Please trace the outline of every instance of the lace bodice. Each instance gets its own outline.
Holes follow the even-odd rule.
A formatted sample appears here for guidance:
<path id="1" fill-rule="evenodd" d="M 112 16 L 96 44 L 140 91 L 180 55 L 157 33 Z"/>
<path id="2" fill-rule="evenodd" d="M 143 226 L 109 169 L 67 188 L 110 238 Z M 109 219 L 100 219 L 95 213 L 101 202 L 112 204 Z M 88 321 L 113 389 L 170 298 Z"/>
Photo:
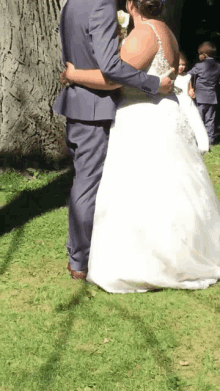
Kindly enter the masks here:
<path id="1" fill-rule="evenodd" d="M 163 49 L 161 40 L 154 26 L 149 22 L 145 23 L 150 26 L 154 32 L 157 38 L 158 42 L 159 49 L 150 65 L 147 66 L 145 70 L 150 75 L 159 76 L 171 69 L 171 67 L 166 57 Z"/>

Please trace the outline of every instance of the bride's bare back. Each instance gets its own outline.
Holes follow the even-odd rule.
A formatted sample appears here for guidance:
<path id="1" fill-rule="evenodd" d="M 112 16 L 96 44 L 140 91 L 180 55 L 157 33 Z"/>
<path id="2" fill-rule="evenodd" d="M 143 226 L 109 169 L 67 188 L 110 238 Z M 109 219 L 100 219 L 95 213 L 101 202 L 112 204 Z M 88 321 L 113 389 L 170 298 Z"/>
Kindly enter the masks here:
<path id="1" fill-rule="evenodd" d="M 162 47 L 166 58 L 170 66 L 175 68 L 176 74 L 178 73 L 179 55 L 179 49 L 177 41 L 173 33 L 164 22 L 153 19 L 141 23 L 136 26 L 130 33 L 121 49 L 120 53 L 121 59 L 137 69 L 143 69 L 152 62 L 159 48 L 158 43 L 158 39 L 155 33 L 148 23 L 148 22 L 154 27 L 156 32 L 158 36 L 161 41 Z"/>

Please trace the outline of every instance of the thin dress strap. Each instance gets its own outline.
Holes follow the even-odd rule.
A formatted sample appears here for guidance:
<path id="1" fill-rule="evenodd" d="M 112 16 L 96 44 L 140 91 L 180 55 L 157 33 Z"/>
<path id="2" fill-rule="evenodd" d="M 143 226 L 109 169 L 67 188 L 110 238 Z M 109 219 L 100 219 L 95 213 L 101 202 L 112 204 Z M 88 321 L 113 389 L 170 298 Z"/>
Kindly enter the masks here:
<path id="1" fill-rule="evenodd" d="M 153 65 L 155 66 L 159 73 L 160 74 L 162 74 L 169 70 L 171 67 L 165 55 L 162 44 L 161 40 L 154 26 L 149 22 L 145 23 L 150 26 L 154 32 L 157 38 L 159 48 L 157 53 L 153 61 Z"/>
<path id="2" fill-rule="evenodd" d="M 157 69 L 160 74 L 161 74 L 170 69 L 171 67 L 166 57 L 163 49 L 161 40 L 154 26 L 149 22 L 145 23 L 147 24 L 151 27 L 155 34 L 158 40 L 159 49 L 153 61 L 155 63 L 154 65 Z M 180 88 L 176 86 L 174 86 L 174 92 L 177 96 L 179 94 L 184 91 Z"/>
<path id="3" fill-rule="evenodd" d="M 145 23 L 150 26 L 154 32 L 158 40 L 159 49 L 162 49 L 163 51 L 162 47 L 162 43 L 160 38 L 156 30 L 154 25 L 153 25 L 149 22 Z"/>

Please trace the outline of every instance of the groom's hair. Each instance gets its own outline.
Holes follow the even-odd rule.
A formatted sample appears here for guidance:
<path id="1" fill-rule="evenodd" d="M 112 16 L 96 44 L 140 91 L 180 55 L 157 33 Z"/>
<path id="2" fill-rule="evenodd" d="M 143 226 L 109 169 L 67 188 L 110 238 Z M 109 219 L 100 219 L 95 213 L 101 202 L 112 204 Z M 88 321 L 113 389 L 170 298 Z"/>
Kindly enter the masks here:
<path id="1" fill-rule="evenodd" d="M 198 51 L 202 52 L 206 54 L 207 54 L 208 57 L 215 57 L 216 55 L 217 49 L 214 43 L 209 41 L 205 41 L 207 42 L 204 42 L 199 46 Z"/>

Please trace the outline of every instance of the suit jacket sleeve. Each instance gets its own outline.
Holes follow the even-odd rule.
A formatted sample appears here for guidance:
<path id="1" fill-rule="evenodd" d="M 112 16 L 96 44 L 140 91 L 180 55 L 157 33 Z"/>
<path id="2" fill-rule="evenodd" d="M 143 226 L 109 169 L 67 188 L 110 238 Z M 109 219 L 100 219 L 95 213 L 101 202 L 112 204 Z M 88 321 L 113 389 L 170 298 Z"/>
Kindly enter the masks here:
<path id="1" fill-rule="evenodd" d="M 193 88 L 195 89 L 196 85 L 196 81 L 198 74 L 197 64 L 195 64 L 193 68 L 189 71 L 186 73 L 191 75 L 191 83 Z"/>
<path id="2" fill-rule="evenodd" d="M 189 74 L 193 76 L 196 76 L 198 74 L 197 65 L 196 63 L 191 70 L 186 73 Z"/>
<path id="3" fill-rule="evenodd" d="M 117 20 L 116 0 L 96 0 L 89 21 L 89 33 L 91 37 L 95 56 L 101 71 L 110 79 L 123 85 L 134 87 L 144 91 L 150 95 L 154 95 L 158 92 L 159 84 L 159 78 L 155 76 L 148 76 L 146 72 L 137 70 L 121 60 L 118 53 L 118 38 L 116 34 Z"/>

